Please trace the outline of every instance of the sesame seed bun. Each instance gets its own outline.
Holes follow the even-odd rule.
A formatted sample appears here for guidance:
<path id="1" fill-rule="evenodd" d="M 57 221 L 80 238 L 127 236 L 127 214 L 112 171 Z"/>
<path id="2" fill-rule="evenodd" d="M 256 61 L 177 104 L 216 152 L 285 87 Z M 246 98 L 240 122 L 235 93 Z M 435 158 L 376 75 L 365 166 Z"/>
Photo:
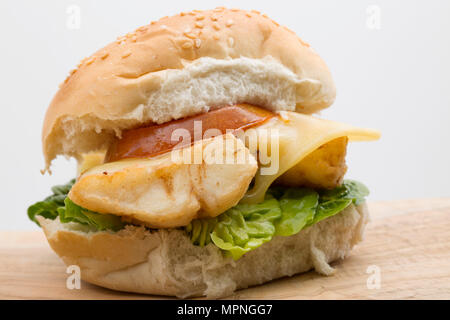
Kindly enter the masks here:
<path id="1" fill-rule="evenodd" d="M 257 105 L 273 110 L 286 110 L 312 114 L 331 105 L 335 97 L 335 89 L 329 70 L 321 58 L 293 32 L 258 12 L 218 8 L 210 11 L 196 11 L 163 18 L 124 36 L 84 60 L 80 64 L 61 85 L 47 111 L 42 134 L 43 148 L 47 170 L 54 158 L 59 155 L 79 157 L 86 152 L 106 149 L 114 136 L 120 136 L 122 130 L 153 123 L 161 123 L 231 104 L 244 102 Z"/>

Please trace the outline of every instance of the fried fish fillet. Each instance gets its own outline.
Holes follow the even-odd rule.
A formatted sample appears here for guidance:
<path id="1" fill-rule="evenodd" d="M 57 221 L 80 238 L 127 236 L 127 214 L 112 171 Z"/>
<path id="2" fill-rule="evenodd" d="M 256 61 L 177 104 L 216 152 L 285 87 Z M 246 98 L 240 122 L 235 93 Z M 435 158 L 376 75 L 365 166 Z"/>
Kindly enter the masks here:
<path id="1" fill-rule="evenodd" d="M 215 217 L 235 205 L 242 198 L 258 168 L 257 161 L 250 153 L 243 143 L 232 135 L 226 135 L 207 140 L 200 141 L 201 147 L 190 146 L 193 156 L 203 149 L 200 163 L 186 163 L 182 161 L 173 161 L 171 152 L 155 158 L 126 160 L 108 163 L 89 169 L 79 177 L 69 193 L 69 198 L 77 204 L 83 207 L 96 212 L 113 214 L 121 216 L 127 221 L 136 221 L 153 228 L 167 228 L 187 225 L 192 219 L 203 217 Z M 221 154 L 223 158 L 231 156 L 234 163 L 216 161 L 210 157 Z M 220 140 L 224 137 L 232 142 L 231 144 Z"/>
<path id="2" fill-rule="evenodd" d="M 281 185 L 293 187 L 299 187 L 324 188 L 330 189 L 340 185 L 347 170 L 347 166 L 345 161 L 346 149 L 348 141 L 348 137 L 342 137 L 331 141 L 323 145 L 307 156 L 301 161 L 278 178 L 274 183 Z"/>

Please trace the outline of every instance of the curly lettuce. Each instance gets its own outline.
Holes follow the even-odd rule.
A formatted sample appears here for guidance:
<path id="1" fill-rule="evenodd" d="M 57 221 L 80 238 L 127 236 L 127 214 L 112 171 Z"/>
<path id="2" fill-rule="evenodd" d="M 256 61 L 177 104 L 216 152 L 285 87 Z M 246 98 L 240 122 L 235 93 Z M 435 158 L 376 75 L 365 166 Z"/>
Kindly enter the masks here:
<path id="1" fill-rule="evenodd" d="M 290 236 L 298 233 L 303 229 L 340 212 L 353 203 L 357 205 L 361 204 L 369 193 L 368 189 L 361 183 L 353 180 L 347 180 L 340 186 L 331 190 L 316 190 L 305 188 L 289 188 L 273 187 L 269 189 L 263 202 L 256 204 L 238 204 L 216 218 L 194 220 L 186 227 L 186 231 L 189 233 L 192 243 L 201 246 L 207 245 L 211 242 L 224 251 L 229 256 L 236 260 L 240 258 L 246 253 L 269 241 L 275 236 Z"/>
<path id="2" fill-rule="evenodd" d="M 36 216 L 42 216 L 45 218 L 54 220 L 59 216 L 61 222 L 63 223 L 74 222 L 89 226 L 93 230 L 99 230 L 97 231 L 108 230 L 117 231 L 121 229 L 125 226 L 120 217 L 110 214 L 100 214 L 81 207 L 72 202 L 67 196 L 75 180 L 71 180 L 67 184 L 55 186 L 52 189 L 53 194 L 45 199 L 30 206 L 27 212 L 30 219 L 39 225 Z"/>

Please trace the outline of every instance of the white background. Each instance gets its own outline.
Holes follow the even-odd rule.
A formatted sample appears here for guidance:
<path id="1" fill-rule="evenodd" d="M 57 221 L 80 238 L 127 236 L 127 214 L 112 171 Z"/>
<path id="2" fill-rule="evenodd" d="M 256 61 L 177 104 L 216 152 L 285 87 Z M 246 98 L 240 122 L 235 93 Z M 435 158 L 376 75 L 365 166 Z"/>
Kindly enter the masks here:
<path id="1" fill-rule="evenodd" d="M 161 17 L 192 9 L 207 9 L 222 5 L 259 10 L 294 31 L 313 46 L 329 65 L 337 85 L 338 95 L 334 106 L 322 113 L 323 117 L 347 122 L 356 125 L 377 128 L 384 134 L 379 142 L 351 144 L 348 155 L 349 177 L 363 181 L 373 191 L 369 200 L 383 200 L 450 196 L 450 17 L 450 1 L 333 1 L 279 1 L 194 1 L 42 1 L 2 1 L 0 5 L 0 25 L 1 39 L 0 62 L 1 81 L 0 140 L 0 229 L 38 229 L 26 216 L 27 206 L 47 196 L 52 185 L 65 182 L 74 176 L 75 162 L 60 158 L 54 163 L 52 176 L 42 176 L 39 171 L 44 167 L 40 139 L 41 127 L 45 111 L 59 84 L 81 59 L 124 34 Z M 80 29 L 69 29 L 67 25 L 71 4 L 80 8 Z M 371 4 L 380 9 L 380 29 L 372 28 L 378 24 L 372 19 Z"/>

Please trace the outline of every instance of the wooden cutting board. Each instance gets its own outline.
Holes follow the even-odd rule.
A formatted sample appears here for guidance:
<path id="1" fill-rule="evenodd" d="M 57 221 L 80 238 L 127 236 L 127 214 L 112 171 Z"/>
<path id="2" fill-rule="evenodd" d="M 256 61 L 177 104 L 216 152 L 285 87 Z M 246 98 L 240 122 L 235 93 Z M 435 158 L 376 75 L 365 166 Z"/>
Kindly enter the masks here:
<path id="1" fill-rule="evenodd" d="M 450 198 L 411 200 L 369 203 L 372 219 L 366 230 L 365 241 L 358 245 L 347 259 L 333 264 L 337 271 L 335 275 L 328 277 L 321 276 L 313 272 L 273 281 L 264 285 L 239 291 L 230 299 L 450 299 Z M 116 292 L 82 282 L 80 290 L 70 290 L 66 288 L 66 268 L 60 259 L 50 249 L 42 232 L 11 232 L 0 232 L 0 299 L 150 299 L 155 297 L 149 296 Z M 378 274 L 380 281 L 375 280 Z"/>

